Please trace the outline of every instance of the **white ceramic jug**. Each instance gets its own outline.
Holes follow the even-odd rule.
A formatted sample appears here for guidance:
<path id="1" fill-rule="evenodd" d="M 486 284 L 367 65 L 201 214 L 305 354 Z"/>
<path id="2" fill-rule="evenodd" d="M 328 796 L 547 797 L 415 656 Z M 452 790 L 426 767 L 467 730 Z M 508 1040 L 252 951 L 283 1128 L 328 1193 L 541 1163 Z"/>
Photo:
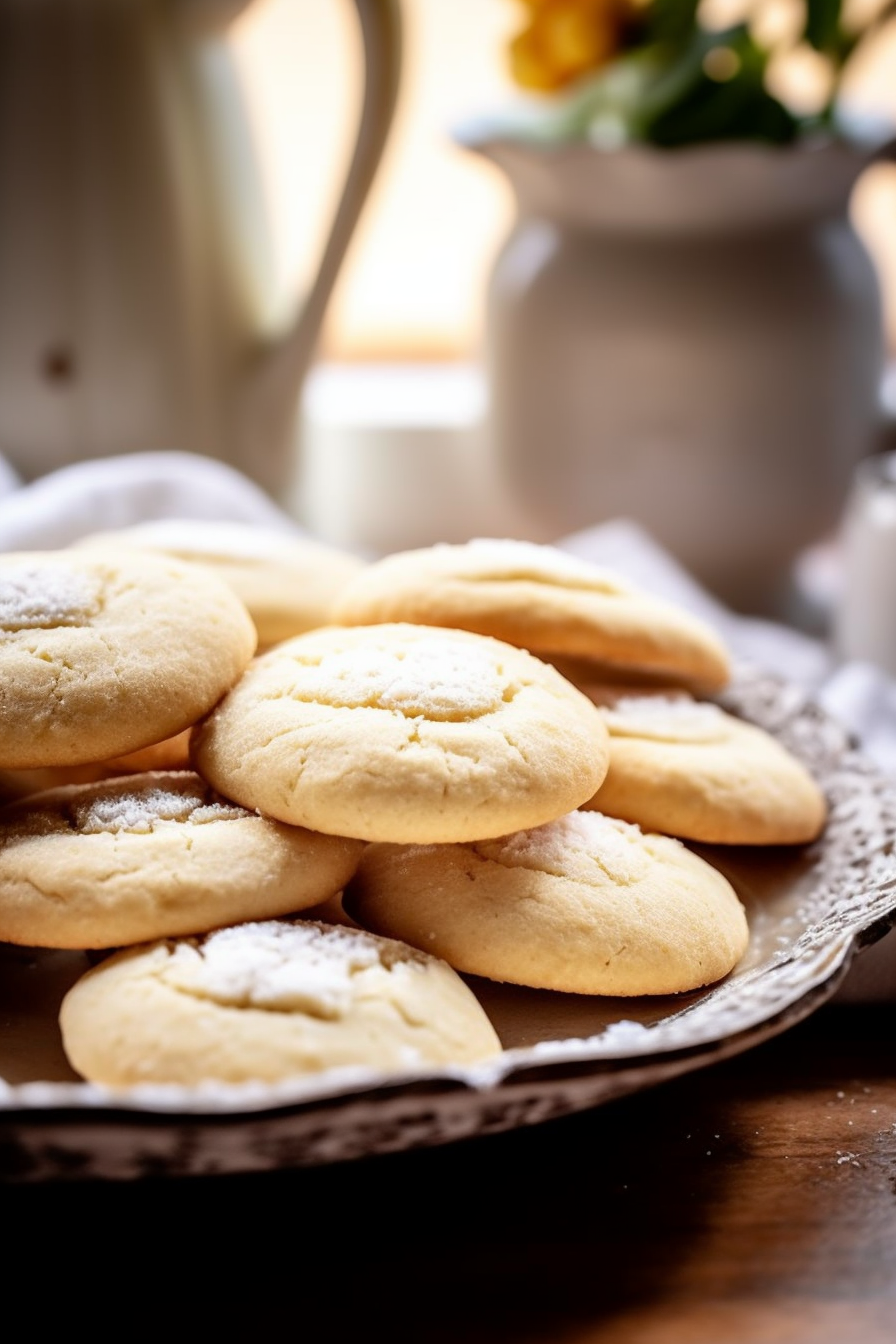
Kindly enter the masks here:
<path id="1" fill-rule="evenodd" d="M 81 458 L 169 448 L 211 455 L 238 467 L 276 496 L 290 483 L 297 402 L 329 294 L 383 147 L 395 102 L 400 56 L 399 0 L 357 0 L 367 73 L 356 148 L 315 283 L 294 316 L 283 327 L 258 174 L 225 33 L 246 0 L 0 0 L 0 450 L 27 479 Z"/>

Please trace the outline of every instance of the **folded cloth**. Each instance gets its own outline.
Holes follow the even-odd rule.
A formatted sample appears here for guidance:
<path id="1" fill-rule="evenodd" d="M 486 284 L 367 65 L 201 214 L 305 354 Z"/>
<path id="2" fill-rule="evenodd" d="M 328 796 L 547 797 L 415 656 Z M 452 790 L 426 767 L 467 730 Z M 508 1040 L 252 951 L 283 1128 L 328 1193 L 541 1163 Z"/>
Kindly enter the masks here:
<path id="1" fill-rule="evenodd" d="M 556 542 L 559 547 L 593 563 L 612 569 L 647 590 L 685 607 L 705 620 L 722 636 L 737 659 L 777 672 L 807 687 L 817 688 L 832 671 L 833 659 L 821 643 L 795 630 L 768 621 L 737 616 L 709 594 L 639 525 L 628 520 L 620 519 L 572 534 Z"/>
<path id="2" fill-rule="evenodd" d="M 184 517 L 256 523 L 277 530 L 303 534 L 303 530 L 259 488 L 235 470 L 219 462 L 191 454 L 171 452 L 128 455 L 73 464 L 21 488 L 14 473 L 0 457 L 0 551 L 61 548 L 91 532 L 122 527 L 153 518 Z M 559 539 L 558 547 L 628 577 L 631 581 L 702 616 L 724 637 L 736 658 L 765 668 L 799 683 L 859 741 L 865 753 L 896 780 L 896 682 L 869 664 L 839 664 L 824 644 L 784 625 L 736 615 L 713 598 L 640 526 L 628 520 L 614 520 Z M 896 929 L 857 959 L 837 997 L 855 1000 L 896 998 Z"/>
<path id="3" fill-rule="evenodd" d="M 170 517 L 249 522 L 285 531 L 300 531 L 294 521 L 257 486 L 236 470 L 215 460 L 187 453 L 170 452 L 137 454 L 79 462 L 47 475 L 19 489 L 12 488 L 16 478 L 6 476 L 6 465 L 0 457 L 0 551 L 52 549 L 63 547 L 92 532 L 125 527 L 145 520 Z"/>

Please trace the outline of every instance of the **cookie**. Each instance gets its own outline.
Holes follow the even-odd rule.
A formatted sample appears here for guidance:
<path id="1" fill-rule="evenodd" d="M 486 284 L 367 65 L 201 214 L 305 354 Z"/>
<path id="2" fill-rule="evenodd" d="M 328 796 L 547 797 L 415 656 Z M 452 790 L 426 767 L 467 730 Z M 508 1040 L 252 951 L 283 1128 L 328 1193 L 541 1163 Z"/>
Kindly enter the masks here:
<path id="1" fill-rule="evenodd" d="M 114 772 L 108 769 L 105 763 L 89 763 L 84 765 L 65 767 L 52 767 L 17 770 L 0 770 L 0 805 L 11 802 L 54 788 L 70 784 L 91 783 L 108 777 Z"/>
<path id="2" fill-rule="evenodd" d="M 301 921 L 256 923 L 223 930 L 203 939 L 163 942 L 119 953 L 87 973 L 67 994 L 59 1014 L 63 1040 L 71 1065 L 90 1081 L 119 1089 L 150 1082 L 191 1086 L 208 1081 L 269 1083 L 346 1065 L 393 1072 L 429 1065 L 473 1063 L 498 1054 L 501 1044 L 476 998 L 452 970 L 432 957 L 363 932 Z"/>
<path id="3" fill-rule="evenodd" d="M 138 750 L 113 759 L 105 763 L 108 775 L 141 773 L 158 770 L 181 770 L 190 768 L 190 744 L 192 733 L 192 725 L 178 734 Z"/>
<path id="4" fill-rule="evenodd" d="M 191 732 L 190 727 L 174 737 L 111 760 L 72 766 L 63 766 L 26 770 L 0 770 L 0 804 L 70 784 L 90 783 L 124 774 L 135 774 L 155 770 L 184 770 L 190 768 L 189 751 Z"/>
<path id="5" fill-rule="evenodd" d="M 347 625 L 400 621 L 460 628 L 499 638 L 546 658 L 565 657 L 650 672 L 710 689 L 724 686 L 730 677 L 730 658 L 721 641 L 702 621 L 671 604 L 642 592 L 615 575 L 551 547 L 510 540 L 478 539 L 462 545 L 441 544 L 425 549 L 394 554 L 360 571 L 347 585 L 333 607 L 333 621 Z"/>
<path id="6" fill-rule="evenodd" d="M 826 800 L 807 770 L 767 732 L 726 713 L 715 704 L 697 702 L 683 693 L 646 694 L 635 691 L 591 687 L 591 694 L 597 701 L 610 735 L 610 767 L 604 783 L 587 806 L 650 829 L 705 843 L 749 845 L 801 844 L 816 839 L 826 822 Z"/>
<path id="7" fill-rule="evenodd" d="M 282 825 L 220 799 L 195 774 L 159 772 L 60 788 L 0 809 L 0 941 L 54 948 L 108 948 L 168 936 L 201 932 L 241 920 L 279 916 L 314 906 L 338 892 L 353 872 L 363 847 L 358 842 Z"/>
<path id="8" fill-rule="evenodd" d="M 40 768 L 100 761 L 151 745 L 184 730 L 205 714 L 236 680 L 255 652 L 256 634 L 245 607 L 222 582 L 199 568 L 170 558 L 133 554 L 118 559 L 104 553 L 67 551 L 0 555 L 0 769 Z"/>
<path id="9" fill-rule="evenodd" d="M 693 990 L 722 978 L 735 966 L 747 947 L 748 930 L 744 911 L 732 887 L 720 873 L 670 837 L 642 833 L 639 828 L 594 812 L 576 812 L 538 828 L 473 844 L 417 846 L 375 845 L 368 847 L 343 899 L 347 913 L 363 927 L 431 951 L 462 972 L 531 987 L 593 995 L 659 995 Z"/>
<path id="10" fill-rule="evenodd" d="M 259 645 L 264 647 L 328 623 L 332 605 L 344 585 L 363 567 L 363 562 L 353 555 L 304 537 L 244 523 L 190 519 L 160 519 L 84 538 L 77 546 L 112 548 L 118 552 L 134 549 L 157 552 L 207 566 L 229 585 L 247 607 L 257 629 Z"/>
<path id="11" fill-rule="evenodd" d="M 417 842 L 461 840 L 498 835 L 563 814 L 593 793 L 606 774 L 607 735 L 596 707 L 553 669 L 519 649 L 472 633 L 401 624 L 316 631 L 289 641 L 260 657 L 196 732 L 192 752 L 195 768 L 224 796 L 286 822 L 361 839 Z"/>

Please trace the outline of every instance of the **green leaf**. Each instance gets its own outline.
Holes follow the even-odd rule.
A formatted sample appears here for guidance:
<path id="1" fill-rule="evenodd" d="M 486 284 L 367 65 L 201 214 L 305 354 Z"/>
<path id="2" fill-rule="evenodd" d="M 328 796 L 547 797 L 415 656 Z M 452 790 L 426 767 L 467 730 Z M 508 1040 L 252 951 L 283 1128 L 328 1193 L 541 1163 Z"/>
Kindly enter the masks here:
<path id="1" fill-rule="evenodd" d="M 551 99 L 513 124 L 505 124 L 505 132 L 535 143 L 554 144 L 584 139 L 610 149 L 639 140 L 670 147 L 695 142 L 735 139 L 785 143 L 795 138 L 804 125 L 765 89 L 764 79 L 769 54 L 753 40 L 745 24 L 718 33 L 692 29 L 684 41 L 659 42 L 631 49 L 563 95 Z M 666 0 L 670 7 L 685 0 Z"/>
<path id="2" fill-rule="evenodd" d="M 643 11 L 645 43 L 681 43 L 691 38 L 697 28 L 697 11 L 699 0 L 653 0 Z"/>
<path id="3" fill-rule="evenodd" d="M 838 52 L 841 39 L 840 25 L 841 13 L 841 0 L 806 0 L 806 22 L 803 36 L 818 52 Z"/>
<path id="4" fill-rule="evenodd" d="M 744 24 L 720 33 L 698 32 L 685 47 L 667 54 L 666 64 L 654 68 L 654 76 L 637 101 L 625 110 L 631 137 L 669 147 L 688 143 L 724 139 L 757 139 L 781 144 L 793 139 L 800 127 L 793 115 L 764 88 L 767 53 L 754 42 Z M 713 78 L 707 71 L 720 56 L 731 65 L 731 75 Z"/>

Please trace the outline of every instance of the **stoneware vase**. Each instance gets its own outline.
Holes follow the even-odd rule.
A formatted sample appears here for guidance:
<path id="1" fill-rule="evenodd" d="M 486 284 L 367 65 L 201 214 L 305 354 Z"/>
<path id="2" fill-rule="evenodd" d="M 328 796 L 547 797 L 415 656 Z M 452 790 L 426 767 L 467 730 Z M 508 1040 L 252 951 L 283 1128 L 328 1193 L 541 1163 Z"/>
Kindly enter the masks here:
<path id="1" fill-rule="evenodd" d="M 504 485 L 545 540 L 614 516 L 634 517 L 721 597 L 744 609 L 771 611 L 779 605 L 794 556 L 836 524 L 855 462 L 873 449 L 878 426 L 883 344 L 880 293 L 875 271 L 848 218 L 848 202 L 856 178 L 872 159 L 889 152 L 882 140 L 831 139 L 784 148 L 741 143 L 663 151 L 640 145 L 608 152 L 585 145 L 542 146 L 465 134 L 464 143 L 497 163 L 510 178 L 518 203 L 518 220 L 495 264 L 489 298 L 487 344 L 494 446 Z"/>

